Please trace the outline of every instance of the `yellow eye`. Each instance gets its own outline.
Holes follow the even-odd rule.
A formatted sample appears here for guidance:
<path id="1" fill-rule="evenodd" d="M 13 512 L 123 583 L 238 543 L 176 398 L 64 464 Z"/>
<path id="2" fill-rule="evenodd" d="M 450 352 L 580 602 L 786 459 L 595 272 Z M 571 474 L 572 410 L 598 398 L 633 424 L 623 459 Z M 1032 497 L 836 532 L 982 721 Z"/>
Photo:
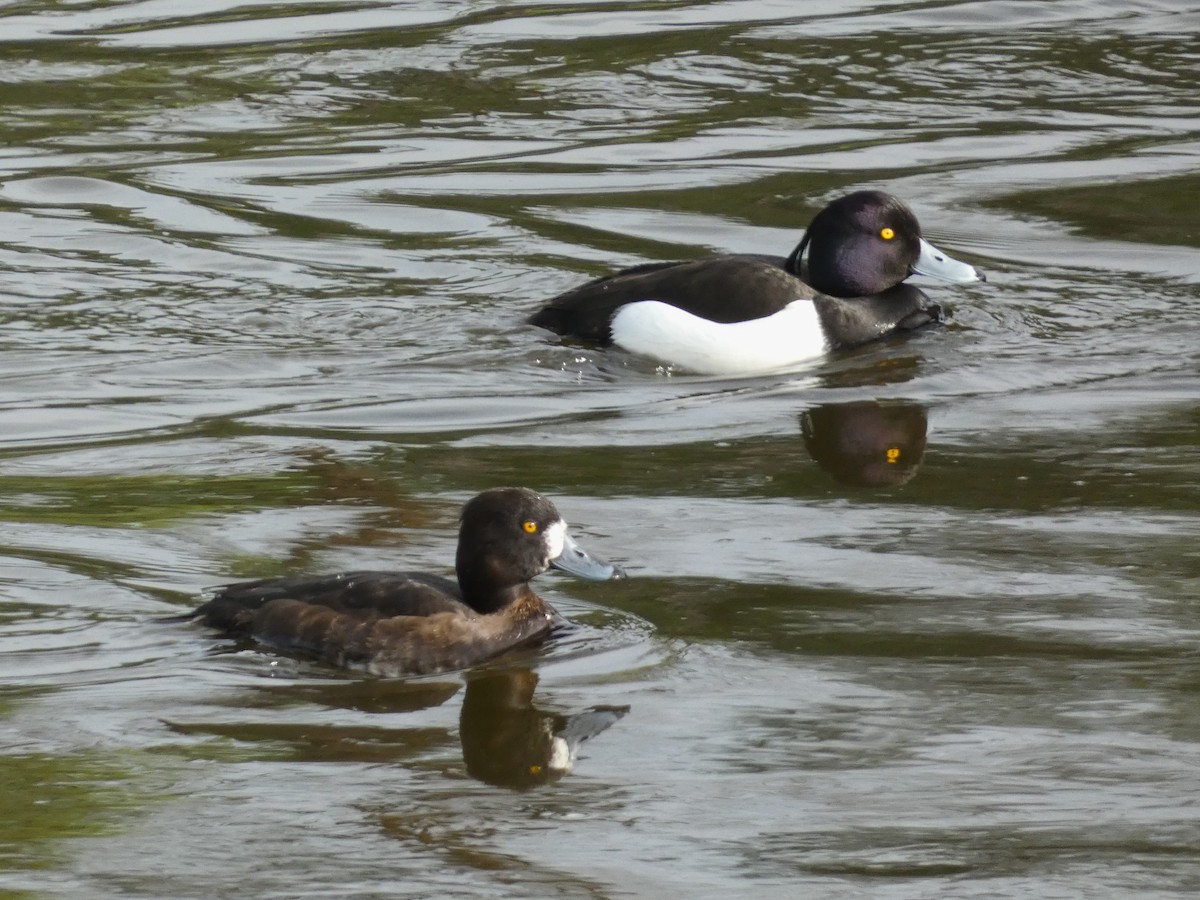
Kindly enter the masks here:
<path id="1" fill-rule="evenodd" d="M 892 447 L 887 449 L 886 454 L 886 459 L 889 464 L 893 464 L 899 461 L 901 454 L 901 452 L 899 448 Z"/>
<path id="2" fill-rule="evenodd" d="M 888 241 L 892 240 L 895 236 L 895 233 L 893 229 L 889 227 L 884 227 L 880 232 L 880 237 L 885 240 Z"/>
<path id="3" fill-rule="evenodd" d="M 523 530 L 527 533 L 532 534 L 537 533 L 539 526 L 534 520 L 527 520 L 522 523 Z"/>

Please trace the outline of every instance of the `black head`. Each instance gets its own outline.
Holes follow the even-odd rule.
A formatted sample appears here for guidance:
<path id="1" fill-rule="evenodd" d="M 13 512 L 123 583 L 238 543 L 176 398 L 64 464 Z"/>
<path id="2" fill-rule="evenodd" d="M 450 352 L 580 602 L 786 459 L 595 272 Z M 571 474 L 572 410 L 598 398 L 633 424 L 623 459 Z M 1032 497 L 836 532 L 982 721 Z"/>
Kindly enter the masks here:
<path id="1" fill-rule="evenodd" d="M 878 293 L 898 284 L 910 275 L 921 251 L 921 233 L 918 221 L 909 208 L 895 196 L 879 191 L 858 191 L 832 201 L 814 217 L 800 244 L 788 259 L 787 270 L 801 277 L 801 257 L 808 246 L 808 262 L 804 280 L 820 292 L 834 297 L 862 297 Z"/>
<path id="2" fill-rule="evenodd" d="M 479 612 L 491 612 L 505 605 L 520 594 L 525 584 L 554 565 L 585 577 L 601 580 L 623 576 L 619 569 L 589 557 L 568 535 L 566 524 L 552 503 L 532 490 L 521 488 L 501 488 L 485 491 L 472 499 L 463 507 L 456 560 L 456 569 L 464 600 Z"/>
<path id="3" fill-rule="evenodd" d="M 559 554 L 566 526 L 553 504 L 535 492 L 521 488 L 503 488 L 485 491 L 472 499 L 463 507 L 456 559 L 456 570 L 465 595 L 469 594 L 468 585 L 486 585 L 492 589 L 501 591 L 522 585 L 548 569 L 553 558 Z"/>

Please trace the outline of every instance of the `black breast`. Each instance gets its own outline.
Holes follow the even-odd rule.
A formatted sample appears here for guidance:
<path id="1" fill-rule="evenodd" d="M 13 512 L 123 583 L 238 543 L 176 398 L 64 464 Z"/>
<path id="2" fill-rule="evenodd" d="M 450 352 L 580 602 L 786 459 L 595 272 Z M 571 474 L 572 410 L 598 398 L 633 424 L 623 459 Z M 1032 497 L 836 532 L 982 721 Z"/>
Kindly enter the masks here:
<path id="1" fill-rule="evenodd" d="M 880 338 L 892 332 L 912 330 L 943 321 L 942 309 L 917 288 L 907 284 L 901 284 L 875 295 L 844 299 L 817 294 L 814 301 L 831 348 L 842 349 L 857 346 Z"/>

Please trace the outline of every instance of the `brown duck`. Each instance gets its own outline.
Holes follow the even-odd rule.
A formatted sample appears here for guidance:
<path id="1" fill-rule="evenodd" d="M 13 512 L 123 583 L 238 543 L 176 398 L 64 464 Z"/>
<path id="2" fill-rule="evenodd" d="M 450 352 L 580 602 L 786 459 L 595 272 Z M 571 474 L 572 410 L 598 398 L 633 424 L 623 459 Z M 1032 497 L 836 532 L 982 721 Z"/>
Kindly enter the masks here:
<path id="1" fill-rule="evenodd" d="M 223 586 L 204 604 L 179 619 L 193 619 L 275 649 L 386 677 L 433 673 L 468 667 L 545 638 L 556 620 L 555 610 L 533 592 L 528 581 L 553 566 L 588 579 L 605 580 L 624 577 L 620 568 L 588 556 L 567 533 L 567 525 L 551 502 L 530 489 L 504 488 L 482 492 L 463 507 L 456 559 L 457 582 L 431 574 L 382 571 L 358 571 L 331 575 L 272 578 Z"/>

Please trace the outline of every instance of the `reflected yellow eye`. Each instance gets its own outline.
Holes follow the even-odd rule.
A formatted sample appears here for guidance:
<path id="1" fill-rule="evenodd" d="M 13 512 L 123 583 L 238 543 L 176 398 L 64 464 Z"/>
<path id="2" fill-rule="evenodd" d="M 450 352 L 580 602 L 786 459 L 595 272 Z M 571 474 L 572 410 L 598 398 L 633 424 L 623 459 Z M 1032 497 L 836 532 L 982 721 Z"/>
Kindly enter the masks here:
<path id="1" fill-rule="evenodd" d="M 888 241 L 892 240 L 895 237 L 895 233 L 893 229 L 889 227 L 884 227 L 880 232 L 880 237 Z"/>
<path id="2" fill-rule="evenodd" d="M 898 462 L 901 455 L 900 449 L 892 447 L 887 449 L 886 454 L 887 463 L 892 464 Z"/>
<path id="3" fill-rule="evenodd" d="M 532 520 L 525 520 L 522 525 L 523 529 L 526 533 L 533 534 L 539 530 L 538 524 Z"/>

